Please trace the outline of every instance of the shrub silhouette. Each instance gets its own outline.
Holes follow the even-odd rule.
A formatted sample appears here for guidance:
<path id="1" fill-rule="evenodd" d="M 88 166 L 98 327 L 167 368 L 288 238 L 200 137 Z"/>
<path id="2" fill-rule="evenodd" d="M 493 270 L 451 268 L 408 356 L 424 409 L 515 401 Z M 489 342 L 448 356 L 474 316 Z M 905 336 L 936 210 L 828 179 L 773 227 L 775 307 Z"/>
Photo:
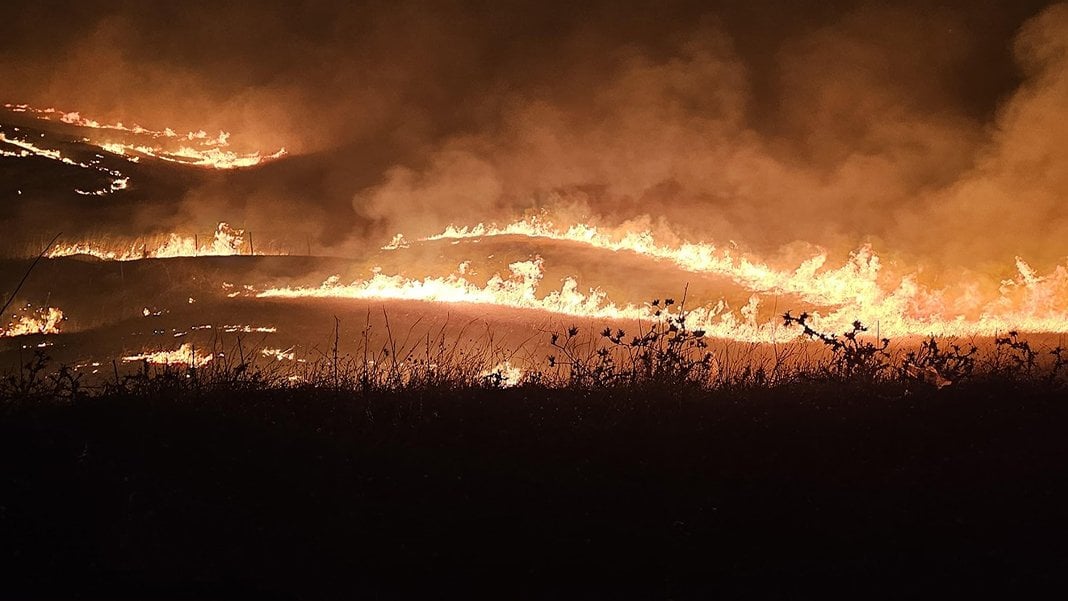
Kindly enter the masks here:
<path id="1" fill-rule="evenodd" d="M 890 342 L 887 338 L 880 339 L 878 344 L 870 341 L 861 340 L 859 335 L 868 330 L 859 320 L 853 322 L 851 330 L 845 332 L 840 336 L 817 331 L 809 323 L 809 314 L 804 312 L 796 317 L 788 311 L 783 315 L 784 325 L 788 326 L 796 324 L 802 328 L 803 336 L 820 341 L 828 347 L 832 354 L 830 361 L 820 367 L 824 375 L 836 378 L 868 380 L 874 380 L 883 376 L 891 367 L 891 355 L 887 352 Z"/>
<path id="2" fill-rule="evenodd" d="M 566 367 L 563 385 L 580 388 L 641 387 L 664 387 L 663 391 L 708 387 L 712 382 L 714 371 L 714 361 L 703 331 L 690 328 L 687 323 L 688 312 L 681 306 L 677 306 L 673 298 L 663 300 L 655 299 L 649 304 L 654 308 L 655 320 L 648 329 L 629 337 L 625 330 L 606 328 L 600 333 L 600 341 L 579 337 L 579 328 L 572 326 L 563 333 L 553 333 L 549 344 L 559 352 L 548 357 L 549 367 Z"/>
<path id="3" fill-rule="evenodd" d="M 1046 352 L 1014 332 L 994 338 L 993 354 L 981 356 L 978 346 L 928 337 L 894 361 L 888 338 L 876 339 L 863 335 L 869 330 L 858 320 L 843 334 L 831 334 L 814 329 L 809 314 L 783 314 L 784 325 L 800 327 L 802 337 L 820 342 L 830 353 L 814 361 L 796 345 L 774 350 L 773 359 L 752 344 L 737 353 L 737 344 L 726 340 L 714 348 L 705 331 L 692 327 L 685 305 L 670 298 L 651 300 L 654 320 L 631 334 L 620 328 L 606 328 L 597 333 L 572 326 L 551 334 L 548 342 L 553 351 L 547 358 L 548 369 L 533 367 L 518 377 L 500 369 L 517 353 L 497 346 L 490 331 L 479 338 L 469 338 L 467 332 L 474 321 L 463 326 L 453 339 L 443 328 L 420 337 L 409 332 L 397 337 L 386 319 L 385 342 L 374 342 L 368 325 L 357 340 L 354 354 L 340 352 L 340 323 L 336 322 L 332 346 L 326 352 L 290 365 L 262 359 L 259 349 L 246 350 L 239 335 L 235 347 L 225 350 L 216 338 L 210 348 L 215 360 L 199 366 L 141 364 L 135 372 L 122 375 L 114 362 L 114 377 L 94 386 L 82 383 L 82 374 L 66 365 L 53 368 L 47 355 L 38 350 L 12 373 L 0 376 L 0 400 L 19 403 L 46 400 L 73 402 L 85 397 L 115 395 L 139 398 L 187 398 L 210 392 L 250 393 L 259 391 L 290 390 L 353 396 L 419 391 L 496 390 L 513 386 L 577 391 L 608 390 L 627 392 L 648 400 L 718 390 L 768 389 L 800 381 L 867 384 L 921 383 L 940 388 L 973 379 L 1030 382 L 1062 386 L 1068 353 L 1060 346 Z"/>
<path id="4" fill-rule="evenodd" d="M 941 388 L 971 377 L 975 369 L 978 351 L 978 347 L 972 344 L 965 348 L 955 343 L 950 343 L 947 348 L 941 347 L 933 335 L 921 343 L 919 349 L 906 354 L 900 372 L 903 377 L 924 381 Z"/>

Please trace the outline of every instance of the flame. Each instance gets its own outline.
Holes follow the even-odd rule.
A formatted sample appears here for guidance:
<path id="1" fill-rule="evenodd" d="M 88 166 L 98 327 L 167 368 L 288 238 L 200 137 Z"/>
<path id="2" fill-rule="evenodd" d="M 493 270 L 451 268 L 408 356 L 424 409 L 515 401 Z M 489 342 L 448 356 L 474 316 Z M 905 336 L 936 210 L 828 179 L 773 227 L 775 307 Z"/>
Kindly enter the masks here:
<path id="1" fill-rule="evenodd" d="M 267 161 L 277 159 L 286 155 L 287 151 L 283 148 L 271 154 L 262 155 L 258 152 L 247 154 L 239 154 L 217 148 L 199 149 L 188 146 L 182 146 L 169 153 L 158 148 L 142 145 L 115 143 L 104 143 L 99 146 L 106 151 L 125 157 L 134 162 L 138 162 L 142 155 L 165 161 L 200 167 L 208 167 L 216 169 L 230 169 L 255 166 Z"/>
<path id="2" fill-rule="evenodd" d="M 200 167 L 227 169 L 250 167 L 285 156 L 287 152 L 284 147 L 273 153 L 265 154 L 258 152 L 242 154 L 227 149 L 231 133 L 222 131 L 213 136 L 202 130 L 194 132 L 179 133 L 170 128 L 155 130 L 136 125 L 126 126 L 122 122 L 107 124 L 84 117 L 78 112 L 65 112 L 54 108 L 38 109 L 25 104 L 14 104 L 8 103 L 3 106 L 12 112 L 29 114 L 40 120 L 60 122 L 71 126 L 93 130 L 106 134 L 110 133 L 152 140 L 154 144 L 132 143 L 124 141 L 102 140 L 90 142 L 109 152 L 125 157 L 132 162 L 138 162 L 142 155 L 165 161 Z"/>
<path id="3" fill-rule="evenodd" d="M 495 273 L 484 287 L 470 281 L 465 276 L 465 265 L 458 266 L 456 273 L 440 278 L 409 279 L 398 275 L 387 275 L 377 272 L 369 279 L 357 281 L 347 285 L 341 284 L 338 276 L 329 277 L 319 288 L 272 288 L 255 294 L 260 298 L 318 298 L 395 299 L 453 303 L 467 303 L 536 310 L 561 315 L 599 319 L 653 321 L 658 309 L 649 305 L 617 304 L 608 300 L 605 292 L 595 288 L 583 292 L 574 278 L 565 278 L 560 289 L 538 296 L 539 288 L 544 272 L 543 258 L 538 257 L 533 260 L 516 262 L 509 265 L 510 272 L 506 277 Z M 713 336 L 746 340 L 775 340 L 778 323 L 757 324 L 754 318 L 757 301 L 755 297 L 740 312 L 741 318 L 727 309 L 727 305 L 721 302 L 710 306 L 692 309 L 689 322 Z"/>
<path id="4" fill-rule="evenodd" d="M 277 328 L 269 326 L 259 326 L 259 327 L 247 325 L 226 325 L 219 328 L 224 332 L 229 333 L 241 332 L 242 333 L 273 333 L 277 332 Z"/>
<path id="5" fill-rule="evenodd" d="M 260 351 L 261 355 L 279 361 L 295 361 L 296 355 L 294 351 L 294 347 L 289 348 L 284 350 L 278 349 L 265 348 Z"/>
<path id="6" fill-rule="evenodd" d="M 377 272 L 369 279 L 357 281 L 347 285 L 341 284 L 338 276 L 331 277 L 318 288 L 276 288 L 259 292 L 256 296 L 260 298 L 315 298 L 396 299 L 429 301 L 447 303 L 477 303 L 516 308 L 535 309 L 569 315 L 613 318 L 620 317 L 644 317 L 644 309 L 629 306 L 619 307 L 607 301 L 603 292 L 592 290 L 587 294 L 579 291 L 577 282 L 571 278 L 565 279 L 561 288 L 541 298 L 536 296 L 543 273 L 543 262 L 540 257 L 529 261 L 521 261 L 510 264 L 508 276 L 494 275 L 483 287 L 465 279 L 465 265 L 458 266 L 456 273 L 442 278 L 408 279 L 398 275 L 387 275 Z"/>
<path id="7" fill-rule="evenodd" d="M 60 334 L 60 324 L 65 318 L 63 311 L 54 307 L 49 307 L 31 314 L 18 316 L 3 329 L 0 329 L 0 337 L 11 337 L 35 334 Z"/>
<path id="8" fill-rule="evenodd" d="M 211 256 L 227 256 L 247 254 L 266 255 L 281 255 L 285 252 L 259 248 L 246 252 L 246 244 L 245 231 L 231 226 L 225 222 L 219 222 L 211 239 L 203 240 L 191 235 L 170 234 L 152 250 L 136 243 L 126 244 L 108 244 L 98 241 L 90 240 L 74 243 L 58 244 L 46 255 L 51 258 L 78 255 L 89 255 L 103 260 L 130 261 L 148 258 L 161 258 Z"/>
<path id="9" fill-rule="evenodd" d="M 659 261 L 683 271 L 725 278 L 750 294 L 746 304 L 734 307 L 723 301 L 690 308 L 690 325 L 718 337 L 759 342 L 785 341 L 799 334 L 781 327 L 781 320 L 762 311 L 770 296 L 787 295 L 814 307 L 810 324 L 824 331 L 846 331 L 855 319 L 877 326 L 881 335 L 892 337 L 919 335 L 961 336 L 988 335 L 1013 329 L 1034 332 L 1068 333 L 1068 263 L 1042 274 L 1021 257 L 1015 257 L 1015 275 L 991 287 L 967 281 L 937 289 L 922 284 L 918 272 L 891 272 L 871 244 L 857 247 L 842 264 L 832 266 L 827 252 L 816 252 L 788 268 L 776 267 L 763 260 L 708 241 L 688 241 L 669 234 L 668 243 L 648 229 L 600 227 L 582 223 L 560 228 L 545 216 L 534 216 L 504 224 L 451 225 L 419 242 L 474 239 L 508 236 L 573 243 L 608 252 L 624 252 Z M 600 319 L 655 320 L 656 308 L 624 299 L 610 299 L 601 288 L 581 288 L 576 277 L 565 278 L 558 289 L 543 290 L 544 259 L 511 262 L 508 273 L 495 275 L 483 284 L 473 280 L 462 262 L 451 276 L 414 278 L 374 270 L 371 276 L 345 284 L 336 275 L 316 288 L 273 288 L 257 293 L 258 298 L 307 298 L 398 299 L 448 303 L 472 303 Z M 285 155 L 284 149 L 272 154 L 238 154 L 228 150 L 230 133 L 221 131 L 215 136 L 203 131 L 179 133 L 171 129 L 153 130 L 138 125 L 106 124 L 75 113 L 7 103 L 7 110 L 98 132 L 93 144 L 133 162 L 148 157 L 190 165 L 222 169 L 253 166 Z M 49 257 L 85 254 L 108 260 L 127 261 L 148 258 L 243 255 L 245 232 L 220 222 L 212 238 L 203 243 L 196 237 L 172 234 L 151 248 L 143 244 L 107 244 L 91 240 L 61 245 L 50 252 Z M 106 189 L 76 192 L 87 195 L 105 195 L 128 189 L 130 177 L 92 161 L 83 163 L 52 149 L 0 132 L 0 156 L 36 156 L 99 172 L 111 179 Z M 399 252 L 413 243 L 399 232 L 381 249 Z M 106 139 L 105 134 L 121 135 L 123 139 Z M 230 298 L 244 293 L 227 289 Z"/>
<path id="10" fill-rule="evenodd" d="M 122 357 L 123 362 L 143 361 L 159 365 L 191 365 L 195 367 L 202 367 L 213 360 L 214 354 L 206 354 L 199 350 L 189 343 L 183 343 L 177 350 L 169 351 L 164 350 L 127 356 Z"/>
<path id="11" fill-rule="evenodd" d="M 410 247 L 410 243 L 403 234 L 399 233 L 393 237 L 389 243 L 381 247 L 382 250 L 395 250 Z"/>
<path id="12" fill-rule="evenodd" d="M 107 188 L 89 191 L 77 189 L 74 191 L 80 195 L 101 196 L 126 189 L 129 183 L 129 178 L 117 170 L 107 168 L 95 162 L 88 163 L 75 160 L 64 155 L 58 150 L 44 148 L 25 140 L 7 136 L 4 132 L 0 131 L 0 143 L 4 143 L 19 149 L 19 152 L 5 150 L 0 146 L 0 156 L 23 158 L 34 156 L 60 162 L 64 164 L 101 173 L 111 178 L 111 182 Z M 18 132 L 18 128 L 13 129 Z"/>
<path id="13" fill-rule="evenodd" d="M 217 227 L 213 237 L 209 244 L 198 246 L 196 237 L 171 234 L 165 243 L 152 253 L 153 258 L 161 258 L 191 256 L 227 256 L 240 254 L 240 248 L 244 245 L 243 230 L 231 228 L 226 222 L 220 222 Z"/>
<path id="14" fill-rule="evenodd" d="M 891 336 L 923 335 L 932 334 L 951 336 L 990 335 L 1013 328 L 1027 331 L 1060 333 L 1068 331 L 1068 268 L 1060 265 L 1047 275 L 1039 275 L 1022 257 L 1015 257 L 1016 277 L 1003 281 L 996 295 L 984 297 L 965 285 L 962 290 L 929 289 L 919 285 L 917 275 L 909 272 L 895 279 L 883 273 L 883 262 L 870 245 L 859 247 L 839 268 L 827 268 L 827 253 L 816 253 L 793 269 L 782 270 L 704 242 L 683 242 L 674 246 L 659 244 L 650 230 L 603 230 L 583 223 L 561 230 L 545 219 L 532 217 L 501 226 L 479 224 L 469 227 L 448 226 L 444 231 L 423 240 L 454 240 L 500 236 L 515 236 L 566 241 L 610 251 L 626 251 L 671 263 L 685 271 L 720 275 L 758 294 L 792 294 L 814 305 L 836 307 L 835 311 L 818 319 L 830 330 L 846 329 L 855 318 L 880 325 L 881 333 Z"/>
<path id="15" fill-rule="evenodd" d="M 508 361 L 504 361 L 491 368 L 480 373 L 478 377 L 502 387 L 511 387 L 515 386 L 522 381 L 526 374 L 524 370 L 514 366 Z"/>
<path id="16" fill-rule="evenodd" d="M 650 258 L 667 261 L 686 271 L 724 276 L 751 291 L 781 294 L 795 294 L 810 303 L 835 305 L 847 303 L 852 299 L 871 296 L 878 287 L 876 280 L 880 267 L 880 260 L 869 245 L 855 250 L 848 262 L 839 269 L 820 272 L 828 257 L 823 253 L 812 256 L 792 271 L 776 270 L 761 262 L 745 257 L 737 257 L 728 249 L 722 249 L 710 243 L 683 243 L 675 247 L 659 244 L 649 230 L 613 232 L 585 224 L 573 225 L 565 230 L 557 228 L 549 221 L 535 216 L 502 226 L 479 224 L 468 227 L 448 226 L 443 232 L 421 239 L 425 241 L 473 239 L 509 236 L 572 242 L 614 252 L 627 251 Z"/>
<path id="17" fill-rule="evenodd" d="M 828 267 L 826 253 L 815 254 L 792 269 L 780 269 L 705 242 L 662 245 L 650 231 L 609 232 L 583 224 L 560 230 L 547 221 L 528 219 L 502 226 L 451 227 L 423 241 L 506 236 L 516 236 L 574 242 L 609 251 L 626 251 L 672 264 L 684 271 L 724 276 L 752 293 L 745 305 L 733 307 L 722 301 L 689 309 L 688 325 L 715 337 L 754 342 L 781 342 L 797 337 L 800 332 L 783 328 L 779 316 L 757 320 L 762 305 L 770 295 L 790 294 L 821 309 L 810 311 L 813 327 L 829 332 L 846 331 L 856 319 L 878 328 L 879 335 L 891 337 L 935 335 L 961 337 L 993 334 L 1013 329 L 1034 332 L 1068 333 L 1068 265 L 1056 267 L 1050 274 L 1040 275 L 1023 258 L 1016 258 L 1016 277 L 1003 281 L 995 293 L 983 295 L 973 286 L 958 290 L 925 288 L 911 272 L 896 278 L 884 273 L 882 260 L 870 245 L 859 247 L 837 268 Z M 472 303 L 543 311 L 555 314 L 617 320 L 654 320 L 658 309 L 648 304 L 613 302 L 597 287 L 582 291 L 574 278 L 565 278 L 560 289 L 541 294 L 539 289 L 544 272 L 543 259 L 511 263 L 509 275 L 495 275 L 483 286 L 469 280 L 465 262 L 451 276 L 416 279 L 374 271 L 373 276 L 344 285 L 336 275 L 317 288 L 274 288 L 258 293 L 258 297 L 307 298 L 399 299 L 452 303 Z M 399 235 L 385 249 L 402 248 Z"/>

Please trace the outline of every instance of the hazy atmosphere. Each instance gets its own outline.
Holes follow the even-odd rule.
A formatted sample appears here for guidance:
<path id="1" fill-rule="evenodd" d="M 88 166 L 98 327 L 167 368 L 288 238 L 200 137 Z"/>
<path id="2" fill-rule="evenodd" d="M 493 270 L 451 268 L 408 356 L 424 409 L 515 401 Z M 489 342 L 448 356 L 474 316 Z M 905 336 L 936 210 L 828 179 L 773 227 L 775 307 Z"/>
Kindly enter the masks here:
<path id="1" fill-rule="evenodd" d="M 512 220 L 535 208 L 577 221 L 617 225 L 629 220 L 692 240 L 736 244 L 770 254 L 800 242 L 843 252 L 870 240 L 880 252 L 908 257 L 911 263 L 1011 266 L 1017 255 L 1044 269 L 1063 261 L 1068 219 L 1062 200 L 1068 185 L 1068 121 L 1068 4 L 969 2 L 669 3 L 652 5 L 509 3 L 360 3 L 349 7 L 325 2 L 164 4 L 98 3 L 6 3 L 0 69 L 5 101 L 78 112 L 102 122 L 134 122 L 148 127 L 231 132 L 233 148 L 271 152 L 284 147 L 291 155 L 256 178 L 211 179 L 184 192 L 181 205 L 146 218 L 156 228 L 209 225 L 223 218 L 261 229 L 285 220 L 327 246 L 382 243 L 398 232 L 418 236 L 440 231 L 443 225 Z"/>
<path id="2" fill-rule="evenodd" d="M 0 0 L 0 599 L 371 599 L 380 600 L 1051 599 L 1068 591 L 1068 453 L 1068 0 L 708 0 L 694 1 Z"/>

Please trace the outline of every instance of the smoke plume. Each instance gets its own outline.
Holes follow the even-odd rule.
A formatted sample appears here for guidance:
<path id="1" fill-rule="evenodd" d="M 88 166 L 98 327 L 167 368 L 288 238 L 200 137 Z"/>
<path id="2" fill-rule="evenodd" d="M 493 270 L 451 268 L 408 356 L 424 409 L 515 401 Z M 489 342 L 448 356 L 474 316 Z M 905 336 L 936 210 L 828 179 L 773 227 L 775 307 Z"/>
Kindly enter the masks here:
<path id="1" fill-rule="evenodd" d="M 447 224 L 513 219 L 531 211 L 548 211 L 558 218 L 616 225 L 627 223 L 694 240 L 736 243 L 766 253 L 814 243 L 841 253 L 869 241 L 881 251 L 934 265 L 1007 265 L 1018 254 L 1039 265 L 1063 262 L 1068 216 L 1063 201 L 1068 185 L 1068 123 L 1068 4 L 987 2 L 817 3 L 807 7 L 788 2 L 631 4 L 453 3 L 94 3 L 84 6 L 41 3 L 0 9 L 7 31 L 0 61 L 5 101 L 75 109 L 95 118 L 186 130 L 232 130 L 234 146 L 244 150 L 290 149 L 290 158 L 252 171 L 198 181 L 165 219 L 178 224 L 229 220 L 251 228 L 275 228 L 280 221 L 326 245 L 379 244 L 398 231 L 417 236 L 438 231 Z"/>

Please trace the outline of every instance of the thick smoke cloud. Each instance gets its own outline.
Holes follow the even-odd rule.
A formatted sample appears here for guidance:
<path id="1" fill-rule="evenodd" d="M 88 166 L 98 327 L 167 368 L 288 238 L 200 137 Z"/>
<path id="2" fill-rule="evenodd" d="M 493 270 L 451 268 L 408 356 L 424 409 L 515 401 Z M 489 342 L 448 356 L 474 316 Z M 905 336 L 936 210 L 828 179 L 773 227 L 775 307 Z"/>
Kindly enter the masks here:
<path id="1" fill-rule="evenodd" d="M 1063 262 L 1068 231 L 1068 214 L 1064 203 L 1068 189 L 1068 147 L 1063 142 L 1068 136 L 1068 124 L 1063 117 L 1068 106 L 1068 5 L 1060 3 L 1024 25 L 1015 41 L 1014 53 L 1028 78 L 1000 107 L 985 143 L 976 154 L 973 167 L 949 185 L 926 196 L 916 211 L 896 210 L 899 235 L 919 249 L 935 252 L 943 245 L 951 245 L 956 259 L 970 256 L 991 257 L 998 252 L 1012 252 L 1050 262 Z"/>
<path id="2" fill-rule="evenodd" d="M 1047 2 L 867 3 L 657 3 L 620 7 L 613 3 L 553 7 L 538 3 L 364 3 L 149 4 L 139 3 L 5 7 L 8 31 L 0 65 L 7 100 L 72 108 L 103 118 L 188 129 L 231 130 L 236 144 L 259 149 L 289 148 L 293 158 L 252 173 L 214 179 L 191 190 L 173 220 L 199 222 L 223 217 L 255 228 L 285 221 L 327 245 L 379 243 L 398 231 L 419 236 L 448 224 L 511 219 L 533 210 L 548 209 L 562 218 L 616 224 L 627 221 L 693 239 L 732 241 L 765 253 L 803 241 L 843 251 L 870 240 L 882 251 L 954 265 L 1007 264 L 1017 253 L 1039 263 L 1063 261 L 1068 212 L 1061 207 L 1068 174 L 1064 112 L 1068 107 L 1068 7 Z"/>

